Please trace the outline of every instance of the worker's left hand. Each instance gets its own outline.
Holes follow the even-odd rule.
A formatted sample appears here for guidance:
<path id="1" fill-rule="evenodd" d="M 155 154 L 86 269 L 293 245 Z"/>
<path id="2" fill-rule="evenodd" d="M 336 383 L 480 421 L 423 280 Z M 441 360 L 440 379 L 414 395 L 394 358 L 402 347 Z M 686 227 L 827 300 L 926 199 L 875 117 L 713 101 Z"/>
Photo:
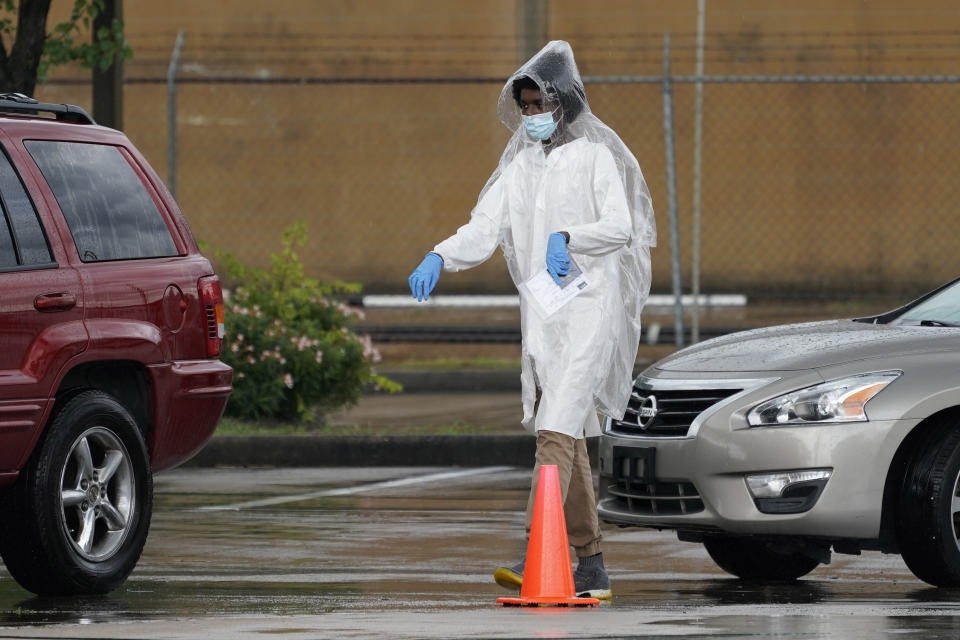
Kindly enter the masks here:
<path id="1" fill-rule="evenodd" d="M 546 256 L 546 263 L 547 269 L 557 285 L 561 285 L 560 276 L 568 275 L 570 262 L 567 250 L 567 242 L 565 236 L 560 233 L 553 233 L 548 237 L 548 242 Z"/>

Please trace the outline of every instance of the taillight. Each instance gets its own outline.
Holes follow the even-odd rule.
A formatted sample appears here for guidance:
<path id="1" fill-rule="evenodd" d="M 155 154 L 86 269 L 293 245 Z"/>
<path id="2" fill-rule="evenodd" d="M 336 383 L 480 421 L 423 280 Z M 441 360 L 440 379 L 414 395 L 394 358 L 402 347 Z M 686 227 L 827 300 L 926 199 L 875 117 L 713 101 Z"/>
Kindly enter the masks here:
<path id="1" fill-rule="evenodd" d="M 218 276 L 207 276 L 199 279 L 198 284 L 199 294 L 204 313 L 207 353 L 207 357 L 215 357 L 220 355 L 225 331 L 224 324 L 224 308 L 222 292 Z"/>

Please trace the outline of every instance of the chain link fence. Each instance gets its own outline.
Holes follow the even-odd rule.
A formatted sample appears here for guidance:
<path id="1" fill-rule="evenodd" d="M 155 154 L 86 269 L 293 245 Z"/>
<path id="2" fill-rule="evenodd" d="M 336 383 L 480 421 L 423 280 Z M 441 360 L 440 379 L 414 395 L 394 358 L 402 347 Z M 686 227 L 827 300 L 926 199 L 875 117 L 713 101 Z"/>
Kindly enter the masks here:
<path id="1" fill-rule="evenodd" d="M 733 78 L 708 78 L 704 90 L 701 275 L 705 291 L 737 289 L 750 293 L 790 297 L 917 293 L 959 275 L 954 251 L 957 198 L 960 190 L 952 175 L 957 165 L 960 130 L 955 105 L 960 96 L 960 78 L 888 77 Z M 683 129 L 685 116 L 678 116 L 679 175 L 689 178 L 691 135 Z M 681 237 L 690 238 L 688 208 L 690 187 L 680 186 Z M 694 78 L 682 78 L 686 86 L 676 86 L 676 102 L 692 104 Z"/>
<path id="2" fill-rule="evenodd" d="M 960 191 L 955 175 L 960 147 L 960 77 L 708 77 L 675 76 L 671 80 L 681 278 L 686 292 L 690 281 L 694 139 L 694 91 L 697 80 L 703 82 L 702 194 L 700 276 L 702 292 L 785 298 L 912 295 L 955 277 L 955 207 Z M 465 222 L 509 135 L 494 113 L 503 79 L 237 79 L 191 76 L 177 82 L 176 196 L 198 238 L 251 264 L 264 266 L 279 245 L 280 231 L 298 218 L 307 221 L 310 243 L 301 251 L 308 271 L 314 277 L 361 282 L 368 293 L 399 293 L 424 252 Z M 671 288 L 662 77 L 640 76 L 631 78 L 587 78 L 587 95 L 593 111 L 621 135 L 641 163 L 652 193 L 661 237 L 654 253 L 654 291 L 667 294 Z M 125 86 L 127 132 L 162 176 L 168 177 L 167 87 L 163 80 L 142 79 Z M 442 280 L 442 293 L 500 293 L 513 291 L 502 260 L 496 257 L 480 268 Z M 40 99 L 89 105 L 89 88 L 82 83 L 50 83 L 37 92 Z"/>

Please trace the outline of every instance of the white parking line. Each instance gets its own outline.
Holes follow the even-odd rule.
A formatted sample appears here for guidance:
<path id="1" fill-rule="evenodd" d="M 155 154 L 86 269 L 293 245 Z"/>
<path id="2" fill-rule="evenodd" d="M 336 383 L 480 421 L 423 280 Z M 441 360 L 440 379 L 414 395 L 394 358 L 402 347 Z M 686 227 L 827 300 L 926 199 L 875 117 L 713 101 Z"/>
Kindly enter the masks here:
<path id="1" fill-rule="evenodd" d="M 197 511 L 236 511 L 244 509 L 275 505 L 327 497 L 350 495 L 386 489 L 423 484 L 447 480 L 454 480 L 478 475 L 499 473 L 515 469 L 508 466 L 493 466 L 423 475 L 336 489 L 323 490 L 309 493 L 275 497 L 224 505 L 214 505 L 198 507 Z"/>

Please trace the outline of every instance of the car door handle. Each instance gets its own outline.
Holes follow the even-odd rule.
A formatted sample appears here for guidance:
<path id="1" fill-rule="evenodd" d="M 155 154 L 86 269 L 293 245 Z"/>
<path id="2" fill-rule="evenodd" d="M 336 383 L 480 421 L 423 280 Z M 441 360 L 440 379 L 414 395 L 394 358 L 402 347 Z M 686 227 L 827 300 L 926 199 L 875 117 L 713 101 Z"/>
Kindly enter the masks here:
<path id="1" fill-rule="evenodd" d="M 34 306 L 37 310 L 42 312 L 65 311 L 73 308 L 76 304 L 76 298 L 72 293 L 65 292 L 42 294 L 37 296 L 34 301 Z"/>

